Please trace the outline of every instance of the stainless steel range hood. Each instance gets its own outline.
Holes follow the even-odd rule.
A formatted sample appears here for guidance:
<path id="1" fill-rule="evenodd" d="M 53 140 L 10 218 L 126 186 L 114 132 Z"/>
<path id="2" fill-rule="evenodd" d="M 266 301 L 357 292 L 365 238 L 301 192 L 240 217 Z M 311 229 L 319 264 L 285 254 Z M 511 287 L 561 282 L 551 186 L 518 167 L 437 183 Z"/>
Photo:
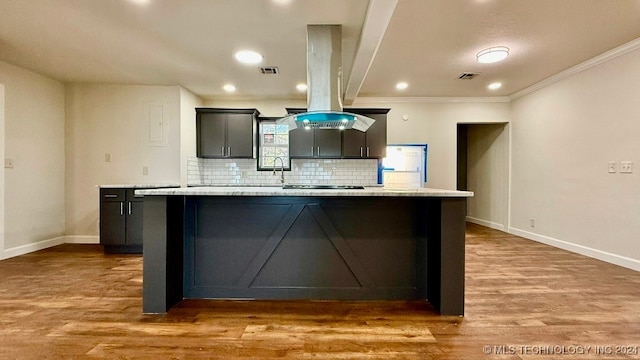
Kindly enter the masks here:
<path id="1" fill-rule="evenodd" d="M 376 121 L 368 117 L 343 111 L 342 102 L 343 91 L 342 78 L 342 38 L 341 25 L 307 25 L 307 112 L 288 116 L 278 120 L 278 123 L 288 124 L 289 130 L 301 128 L 310 129 L 356 129 L 364 132 Z"/>

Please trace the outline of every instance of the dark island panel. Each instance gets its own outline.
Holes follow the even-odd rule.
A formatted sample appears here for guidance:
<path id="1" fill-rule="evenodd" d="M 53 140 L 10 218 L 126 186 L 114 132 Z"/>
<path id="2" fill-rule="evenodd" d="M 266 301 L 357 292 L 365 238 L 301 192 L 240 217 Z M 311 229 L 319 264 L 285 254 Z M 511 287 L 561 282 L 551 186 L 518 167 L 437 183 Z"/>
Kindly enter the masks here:
<path id="1" fill-rule="evenodd" d="M 442 197 L 373 197 L 351 196 L 334 197 L 286 196 L 170 196 L 145 196 L 144 312 L 151 313 L 165 312 L 183 298 L 316 299 L 427 299 L 441 314 L 461 316 L 464 312 L 464 229 L 466 198 Z"/>
<path id="2" fill-rule="evenodd" d="M 185 240 L 185 298 L 337 299 L 397 299 L 416 298 L 415 255 L 415 234 L 416 220 L 412 211 L 411 199 L 398 199 L 298 197 L 196 197 L 187 199 L 187 206 L 192 207 L 195 214 L 193 229 Z"/>

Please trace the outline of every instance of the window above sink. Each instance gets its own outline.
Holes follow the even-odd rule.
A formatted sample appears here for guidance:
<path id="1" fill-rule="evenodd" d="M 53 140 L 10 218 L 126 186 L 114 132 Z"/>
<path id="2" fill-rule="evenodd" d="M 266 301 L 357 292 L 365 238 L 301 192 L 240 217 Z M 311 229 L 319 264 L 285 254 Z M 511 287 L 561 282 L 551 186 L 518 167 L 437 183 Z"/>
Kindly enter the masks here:
<path id="1" fill-rule="evenodd" d="M 276 118 L 262 118 L 259 120 L 258 139 L 257 143 L 258 149 L 258 155 L 257 170 L 280 170 L 281 166 L 285 170 L 290 170 L 289 143 L 289 134 L 288 127 L 283 124 L 276 124 Z"/>

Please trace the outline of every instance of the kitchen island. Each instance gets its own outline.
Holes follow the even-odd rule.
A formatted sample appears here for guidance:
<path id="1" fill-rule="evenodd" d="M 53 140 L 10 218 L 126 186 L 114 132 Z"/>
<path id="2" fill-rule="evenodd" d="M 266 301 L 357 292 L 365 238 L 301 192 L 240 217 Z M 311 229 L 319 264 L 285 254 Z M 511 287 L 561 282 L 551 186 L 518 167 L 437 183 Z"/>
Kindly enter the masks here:
<path id="1" fill-rule="evenodd" d="M 435 189 L 393 190 L 376 187 L 361 189 L 285 189 L 278 187 L 190 187 L 173 189 L 138 190 L 135 194 L 144 195 L 143 312 L 148 313 L 163 313 L 183 299 L 213 298 L 226 299 L 427 299 L 442 315 L 464 315 L 464 240 L 466 200 L 473 193 Z"/>

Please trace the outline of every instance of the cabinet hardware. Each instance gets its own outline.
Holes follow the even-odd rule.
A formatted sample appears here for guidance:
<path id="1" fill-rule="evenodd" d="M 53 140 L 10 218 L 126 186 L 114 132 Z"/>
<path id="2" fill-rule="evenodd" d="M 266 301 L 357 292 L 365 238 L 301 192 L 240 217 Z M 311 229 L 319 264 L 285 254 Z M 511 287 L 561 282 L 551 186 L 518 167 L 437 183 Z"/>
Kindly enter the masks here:
<path id="1" fill-rule="evenodd" d="M 320 156 L 320 146 L 318 146 L 317 149 L 317 156 Z"/>
<path id="2" fill-rule="evenodd" d="M 369 155 L 370 151 L 369 152 L 369 147 L 367 147 L 366 155 L 367 157 L 371 156 Z"/>
<path id="3" fill-rule="evenodd" d="M 105 194 L 104 197 L 107 198 L 116 198 L 119 196 L 116 194 Z"/>
<path id="4" fill-rule="evenodd" d="M 124 215 L 124 211 L 123 206 L 124 208 L 124 202 L 120 202 L 120 214 L 121 216 Z"/>
<path id="5" fill-rule="evenodd" d="M 363 148 L 361 145 L 360 150 L 360 157 L 363 157 Z"/>
<path id="6" fill-rule="evenodd" d="M 227 151 L 227 156 L 230 157 L 231 155 L 231 148 L 232 147 L 228 146 Z"/>
<path id="7" fill-rule="evenodd" d="M 223 145 L 221 148 L 221 156 L 225 156 L 225 148 Z"/>
<path id="8" fill-rule="evenodd" d="M 132 213 L 132 203 L 130 202 L 128 202 L 128 214 L 131 215 Z"/>

